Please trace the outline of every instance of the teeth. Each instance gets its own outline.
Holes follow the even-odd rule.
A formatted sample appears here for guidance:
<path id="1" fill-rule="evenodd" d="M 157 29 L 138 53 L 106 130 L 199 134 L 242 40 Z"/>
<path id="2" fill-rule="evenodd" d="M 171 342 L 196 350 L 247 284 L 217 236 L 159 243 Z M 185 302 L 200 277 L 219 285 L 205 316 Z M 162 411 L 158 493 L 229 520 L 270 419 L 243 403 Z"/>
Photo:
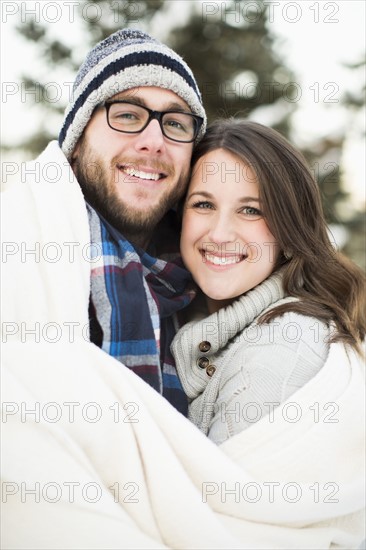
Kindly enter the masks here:
<path id="1" fill-rule="evenodd" d="M 228 257 L 222 256 L 218 256 L 212 255 L 208 253 L 204 253 L 206 260 L 215 265 L 228 265 L 238 263 L 242 260 L 242 256 L 232 256 Z"/>
<path id="2" fill-rule="evenodd" d="M 157 181 L 160 177 L 160 175 L 156 173 L 148 173 L 139 171 L 132 168 L 125 167 L 123 169 L 128 175 L 147 180 L 152 180 Z"/>

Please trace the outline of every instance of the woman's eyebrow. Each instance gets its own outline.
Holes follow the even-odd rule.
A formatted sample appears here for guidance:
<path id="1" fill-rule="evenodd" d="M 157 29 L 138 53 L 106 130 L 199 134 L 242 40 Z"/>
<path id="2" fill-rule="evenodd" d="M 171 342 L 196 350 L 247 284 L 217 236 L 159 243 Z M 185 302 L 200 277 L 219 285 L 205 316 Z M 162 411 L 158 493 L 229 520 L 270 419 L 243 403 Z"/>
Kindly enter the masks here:
<path id="1" fill-rule="evenodd" d="M 204 196 L 202 197 L 208 198 L 212 198 L 213 196 L 213 195 L 206 191 L 197 191 L 190 193 L 187 197 L 187 199 L 189 199 L 194 196 L 197 195 Z"/>
<path id="2" fill-rule="evenodd" d="M 258 197 L 257 197 L 246 196 L 239 199 L 239 202 L 258 202 L 258 203 L 262 202 L 260 198 Z"/>
<path id="3" fill-rule="evenodd" d="M 187 199 L 189 199 L 196 195 L 198 195 L 202 196 L 206 198 L 213 198 L 213 195 L 206 191 L 197 191 L 190 193 L 187 197 Z M 238 199 L 240 203 L 251 202 L 256 202 L 261 203 L 261 201 L 259 197 L 258 197 L 245 196 Z"/>

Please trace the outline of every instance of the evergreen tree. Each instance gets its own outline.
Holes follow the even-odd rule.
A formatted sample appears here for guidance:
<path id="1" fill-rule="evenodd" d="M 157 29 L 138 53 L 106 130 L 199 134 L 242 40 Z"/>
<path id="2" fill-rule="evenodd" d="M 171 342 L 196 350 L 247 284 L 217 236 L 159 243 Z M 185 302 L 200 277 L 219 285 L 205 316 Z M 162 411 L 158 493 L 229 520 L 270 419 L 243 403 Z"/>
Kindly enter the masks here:
<path id="1" fill-rule="evenodd" d="M 266 24 L 268 7 L 262 1 L 254 3 L 245 0 L 219 3 L 201 3 L 201 8 L 193 11 L 188 24 L 172 29 L 169 41 L 173 48 L 181 54 L 192 69 L 201 87 L 204 103 L 210 121 L 221 116 L 235 116 L 248 117 L 255 109 L 286 102 L 293 112 L 296 104 L 296 88 L 294 77 L 277 56 L 273 47 L 273 39 Z M 276 127 L 286 135 L 288 129 L 285 115 Z"/>
<path id="2" fill-rule="evenodd" d="M 259 113 L 266 113 L 269 124 L 288 137 L 292 114 L 298 105 L 296 77 L 275 53 L 274 40 L 268 25 L 268 2 L 247 0 L 218 2 L 155 0 L 90 0 L 78 3 L 78 18 L 83 30 L 85 53 L 97 42 L 122 27 L 136 27 L 156 35 L 178 52 L 193 70 L 203 95 L 204 104 L 210 121 L 218 117 L 234 116 L 247 117 L 255 120 Z M 337 138 L 319 140 L 303 151 L 319 182 L 328 223 L 343 224 L 352 236 L 348 243 L 361 238 L 364 215 L 355 212 L 353 216 L 345 215 L 343 206 L 347 203 L 348 194 L 342 186 L 342 175 L 339 169 L 345 134 Z M 36 44 L 40 55 L 50 69 L 64 67 L 74 76 L 81 62 L 70 45 L 51 36 L 50 27 L 28 20 L 18 26 L 19 33 L 26 39 Z M 31 138 L 19 144 L 19 148 L 31 152 L 33 156 L 39 153 L 51 139 L 56 138 L 60 127 L 55 127 L 53 135 L 48 131 L 44 120 Z M 39 107 L 44 112 L 59 113 L 59 121 L 67 102 L 43 102 Z M 359 95 L 345 96 L 343 101 L 351 110 L 364 107 L 364 96 L 361 91 Z M 26 87 L 39 86 L 39 97 L 46 98 L 45 83 L 36 82 L 30 73 L 21 77 Z M 356 251 L 348 244 L 346 250 L 360 265 L 364 265 L 365 259 L 358 247 Z M 169 31 L 161 38 L 156 31 L 156 18 L 164 14 L 164 29 Z M 186 18 L 181 17 L 180 11 L 184 4 Z"/>
<path id="3" fill-rule="evenodd" d="M 74 16 L 81 25 L 85 39 L 85 53 L 91 49 L 95 44 L 120 28 L 134 26 L 138 22 L 140 27 L 147 28 L 155 13 L 163 7 L 165 0 L 107 0 L 86 0 L 77 4 Z M 53 25 L 43 25 L 37 22 L 36 15 L 33 20 L 27 16 L 27 23 L 21 23 L 17 26 L 17 30 L 22 37 L 37 45 L 40 57 L 50 69 L 63 67 L 71 75 L 75 75 L 80 65 L 80 59 L 76 60 L 73 49 L 62 42 L 52 36 Z M 37 90 L 34 99 L 42 112 L 56 113 L 63 114 L 67 101 L 56 102 L 48 100 L 47 82 L 41 82 L 33 77 L 39 76 L 27 73 L 20 76 L 24 89 Z M 19 143 L 18 148 L 30 152 L 33 156 L 39 154 L 51 139 L 56 139 L 59 129 L 55 127 L 54 134 L 47 130 L 45 120 L 40 119 L 40 125 L 31 137 Z M 7 150 L 7 146 L 3 146 L 3 150 Z"/>
<path id="4" fill-rule="evenodd" d="M 348 240 L 344 248 L 344 252 L 356 262 L 361 267 L 366 271 L 366 203 L 359 205 L 357 211 L 352 212 L 352 216 L 348 216 L 348 220 L 344 222 L 351 236 Z M 350 112 L 350 125 L 357 126 L 355 122 L 357 118 L 361 120 L 361 124 L 362 128 L 359 129 L 360 137 L 365 138 L 366 133 L 364 124 L 365 120 L 366 88 L 366 84 L 365 80 L 366 74 L 366 60 L 364 55 L 361 60 L 353 64 L 349 64 L 348 68 L 353 71 L 358 71 L 361 77 L 359 90 L 353 93 L 347 92 L 343 98 L 343 103 Z M 365 181 L 363 183 L 365 189 Z M 363 172 L 363 177 L 366 175 Z"/>
<path id="5" fill-rule="evenodd" d="M 241 2 L 212 3 L 202 2 L 189 2 L 190 16 L 185 26 L 173 26 L 165 41 L 183 57 L 192 69 L 200 85 L 209 119 L 231 115 L 247 116 L 256 108 L 286 102 L 285 114 L 276 126 L 285 136 L 288 131 L 288 115 L 295 107 L 294 95 L 297 91 L 291 83 L 293 77 L 274 53 L 273 40 L 266 26 L 267 10 L 262 1 L 255 3 L 262 8 L 253 10 L 253 2 L 245 0 Z M 118 29 L 130 26 L 137 26 L 149 32 L 154 21 L 154 16 L 163 10 L 167 11 L 167 20 L 172 18 L 171 12 L 179 2 L 168 0 L 93 0 L 78 3 L 79 18 L 85 30 L 85 52 L 99 41 Z M 39 54 L 50 67 L 65 67 L 72 75 L 77 71 L 80 61 L 76 61 L 72 48 L 53 38 L 49 29 L 31 20 L 18 26 L 18 32 L 26 39 L 37 44 Z M 43 124 L 31 138 L 19 144 L 20 148 L 28 150 L 33 154 L 38 154 L 55 135 L 50 135 Z M 30 89 L 35 86 L 39 88 L 38 97 L 48 99 L 44 85 L 28 74 L 23 74 L 21 78 L 25 86 Z M 53 112 L 63 113 L 66 104 L 43 101 L 41 107 Z M 212 5 L 220 7 L 216 13 L 212 13 L 207 8 Z M 95 10 L 91 10 L 91 4 L 95 4 Z"/>
<path id="6" fill-rule="evenodd" d="M 347 112 L 348 123 L 341 135 L 327 139 L 315 140 L 311 146 L 302 151 L 309 163 L 318 182 L 322 196 L 325 216 L 330 228 L 343 228 L 347 234 L 344 244 L 340 247 L 344 253 L 353 259 L 362 269 L 366 270 L 366 204 L 360 204 L 358 208 L 350 208 L 350 195 L 345 174 L 341 171 L 343 149 L 345 142 L 347 129 L 353 127 L 357 117 L 365 113 L 365 58 L 360 61 L 346 66 L 350 71 L 358 70 L 360 74 L 360 89 L 351 93 L 346 91 L 341 99 L 341 105 Z M 364 133 L 364 129 L 359 132 Z"/>

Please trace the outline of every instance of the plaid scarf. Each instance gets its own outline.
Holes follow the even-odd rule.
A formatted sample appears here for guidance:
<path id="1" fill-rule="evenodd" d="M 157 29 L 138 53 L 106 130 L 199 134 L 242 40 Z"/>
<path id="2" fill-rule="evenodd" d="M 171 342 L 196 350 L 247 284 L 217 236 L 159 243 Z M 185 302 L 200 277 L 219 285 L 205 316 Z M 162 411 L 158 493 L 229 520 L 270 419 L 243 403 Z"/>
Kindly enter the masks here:
<path id="1" fill-rule="evenodd" d="M 128 367 L 165 397 L 176 408 L 187 417 L 187 400 L 177 374 L 170 347 L 175 331 L 172 317 L 174 313 L 188 305 L 194 296 L 193 292 L 187 289 L 192 280 L 190 274 L 184 267 L 180 259 L 170 263 L 152 257 L 144 251 L 133 246 L 125 238 L 91 207 L 87 204 L 91 236 L 91 283 L 90 322 L 91 340 L 109 354 Z"/>

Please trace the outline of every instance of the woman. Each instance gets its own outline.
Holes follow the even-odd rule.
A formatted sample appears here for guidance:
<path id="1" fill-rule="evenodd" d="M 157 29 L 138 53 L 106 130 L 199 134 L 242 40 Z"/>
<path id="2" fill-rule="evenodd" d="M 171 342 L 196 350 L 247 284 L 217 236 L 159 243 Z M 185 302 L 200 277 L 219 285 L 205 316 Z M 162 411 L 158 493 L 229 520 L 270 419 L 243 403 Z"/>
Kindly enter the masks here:
<path id="1" fill-rule="evenodd" d="M 218 445 L 264 417 L 271 423 L 276 408 L 317 375 L 327 359 L 330 342 L 340 341 L 361 353 L 361 342 L 365 335 L 364 277 L 360 269 L 336 251 L 329 237 L 322 210 L 319 190 L 302 156 L 276 131 L 253 122 L 241 120 L 226 120 L 213 123 L 194 153 L 192 178 L 184 204 L 181 244 L 182 259 L 205 296 L 208 316 L 188 323 L 176 335 L 172 347 L 181 381 L 190 401 L 189 418 Z M 297 413 L 295 404 L 288 421 L 293 422 Z"/>

